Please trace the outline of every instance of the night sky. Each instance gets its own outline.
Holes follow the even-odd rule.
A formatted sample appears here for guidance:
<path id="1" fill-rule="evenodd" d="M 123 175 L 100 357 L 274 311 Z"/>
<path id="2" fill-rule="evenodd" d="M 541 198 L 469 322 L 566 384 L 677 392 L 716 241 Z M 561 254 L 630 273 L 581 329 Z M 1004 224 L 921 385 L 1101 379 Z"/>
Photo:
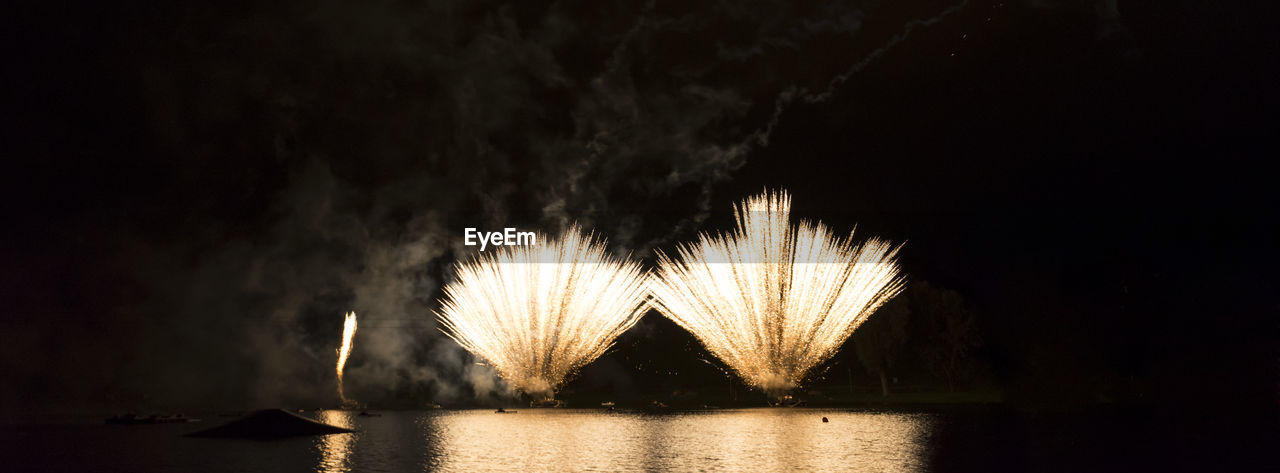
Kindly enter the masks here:
<path id="1" fill-rule="evenodd" d="M 1275 7 L 1187 1 L 901 1 L 850 2 L 263 2 L 180 2 L 28 6 L 6 16 L 4 231 L 0 277 L 4 327 L 0 351 L 3 414 L 53 410 L 321 405 L 334 403 L 332 363 L 344 311 L 357 310 L 362 324 L 348 371 L 349 393 L 373 403 L 410 399 L 466 404 L 494 389 L 492 375 L 435 329 L 433 310 L 453 263 L 475 251 L 462 245 L 462 228 L 515 226 L 552 233 L 575 221 L 609 239 L 611 249 L 653 265 L 655 252 L 732 225 L 731 204 L 767 188 L 792 192 L 793 215 L 906 243 L 900 257 L 908 279 L 955 291 L 978 317 L 982 335 L 980 387 L 1002 390 L 1008 403 L 1064 406 L 1115 398 L 1149 407 L 1204 402 L 1274 420 L 1280 394 L 1275 189 L 1276 130 Z M 659 398 L 672 389 L 726 383 L 689 336 L 654 312 L 570 386 L 576 391 Z M 860 370 L 847 348 L 827 371 Z"/>

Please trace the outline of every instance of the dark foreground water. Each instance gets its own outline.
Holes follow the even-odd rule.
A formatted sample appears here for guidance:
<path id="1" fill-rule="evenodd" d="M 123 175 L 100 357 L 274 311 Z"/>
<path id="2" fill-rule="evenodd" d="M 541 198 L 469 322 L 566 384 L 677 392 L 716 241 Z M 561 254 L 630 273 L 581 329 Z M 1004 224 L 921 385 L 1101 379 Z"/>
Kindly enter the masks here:
<path id="1" fill-rule="evenodd" d="M 1266 470 L 1268 455 L 1254 456 L 1248 435 L 1227 443 L 1214 433 L 1181 432 L 1142 416 L 1084 415 L 1035 416 L 1002 412 L 910 413 L 824 409 L 761 409 L 664 413 L 561 409 L 522 409 L 513 414 L 496 414 L 490 410 L 383 411 L 381 417 L 360 417 L 349 411 L 328 411 L 305 414 L 322 421 L 356 429 L 357 433 L 265 441 L 191 438 L 182 435 L 231 420 L 217 417 L 193 424 L 114 426 L 95 421 L 5 426 L 1 471 L 241 472 L 454 471 L 1129 471 L 1213 469 Z"/>

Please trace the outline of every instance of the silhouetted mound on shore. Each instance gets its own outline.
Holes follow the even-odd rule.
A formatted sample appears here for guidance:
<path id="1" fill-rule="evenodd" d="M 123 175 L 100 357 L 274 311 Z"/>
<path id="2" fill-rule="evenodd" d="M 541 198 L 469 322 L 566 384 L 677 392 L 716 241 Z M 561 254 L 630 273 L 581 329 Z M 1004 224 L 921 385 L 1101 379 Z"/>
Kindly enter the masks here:
<path id="1" fill-rule="evenodd" d="M 190 434 L 193 437 L 238 438 L 268 439 L 294 436 L 319 435 L 354 432 L 353 430 L 322 423 L 278 409 L 267 409 L 256 411 L 223 425 Z"/>

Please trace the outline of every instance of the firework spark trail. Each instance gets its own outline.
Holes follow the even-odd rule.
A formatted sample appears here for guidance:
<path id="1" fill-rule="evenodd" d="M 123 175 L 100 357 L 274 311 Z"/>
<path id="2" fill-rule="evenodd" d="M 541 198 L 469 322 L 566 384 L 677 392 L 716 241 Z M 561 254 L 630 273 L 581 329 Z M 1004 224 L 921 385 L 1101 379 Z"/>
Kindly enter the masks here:
<path id="1" fill-rule="evenodd" d="M 852 64 L 842 73 L 830 79 L 825 89 L 817 93 L 791 86 L 781 92 L 775 100 L 773 113 L 765 126 L 747 137 L 747 141 L 753 141 L 762 146 L 767 146 L 774 129 L 778 124 L 785 109 L 798 98 L 809 104 L 824 102 L 833 96 L 836 89 L 873 62 L 891 50 L 895 46 L 908 38 L 918 28 L 931 26 L 966 8 L 970 0 L 963 0 L 929 18 L 913 20 L 904 25 L 903 30 L 891 38 L 879 48 L 870 52 L 860 60 Z"/>
<path id="2" fill-rule="evenodd" d="M 348 312 L 345 317 L 342 343 L 341 347 L 337 350 L 338 358 L 336 368 L 338 393 L 344 406 L 349 404 L 350 402 L 345 395 L 343 387 L 343 378 L 344 368 L 352 350 L 353 340 L 357 328 L 356 315 L 354 312 Z"/>
<path id="3" fill-rule="evenodd" d="M 550 398 L 554 392 L 573 372 L 604 354 L 616 337 L 634 325 L 647 309 L 647 276 L 638 264 L 607 256 L 604 242 L 584 235 L 574 226 L 557 240 L 536 246 L 506 247 L 457 266 L 456 280 L 445 287 L 445 299 L 438 314 L 441 331 L 496 370 L 514 388 L 529 395 Z"/>
<path id="4" fill-rule="evenodd" d="M 753 196 L 734 209 L 738 227 L 733 233 L 718 236 L 702 235 L 697 243 L 678 248 L 679 261 L 661 253 L 652 288 L 657 310 L 696 336 L 708 351 L 724 362 L 746 382 L 776 396 L 798 386 L 809 370 L 829 358 L 863 321 L 882 304 L 900 292 L 903 285 L 894 258 L 899 248 L 875 237 L 861 244 L 853 243 L 852 235 L 839 239 L 820 223 L 801 222 L 799 226 L 789 224 L 790 197 L 784 192 Z"/>
<path id="5" fill-rule="evenodd" d="M 747 155 L 757 147 L 767 147 L 775 129 L 779 124 L 785 111 L 798 99 L 808 103 L 819 103 L 828 100 L 841 85 L 913 34 L 917 29 L 931 26 L 967 7 L 969 0 L 961 1 L 931 17 L 908 21 L 900 32 L 829 80 L 824 90 L 816 93 L 794 85 L 786 87 L 775 96 L 772 113 L 764 124 L 734 142 L 705 149 L 702 157 L 710 159 L 710 164 L 703 167 L 722 166 L 724 171 L 716 172 L 702 181 L 695 205 L 697 213 L 678 222 L 671 231 L 634 247 L 640 253 L 668 242 L 672 238 L 700 224 L 710 213 L 714 183 L 725 178 L 728 172 L 736 169 L 745 163 Z M 593 77 L 588 83 L 599 85 L 620 82 L 625 85 L 629 76 L 626 54 L 644 31 L 668 28 L 684 31 L 690 17 L 670 18 L 651 18 L 656 2 L 649 0 L 640 10 L 635 21 L 610 52 L 601 72 Z M 585 145 L 592 157 L 615 152 L 605 138 L 635 125 L 632 121 L 596 132 Z M 591 172 L 591 167 L 597 159 L 583 159 L 568 169 L 568 183 L 577 183 Z M 644 111 L 638 109 L 629 111 L 630 117 L 642 116 Z M 568 222 L 569 216 L 558 215 L 562 222 Z M 550 205 L 543 212 L 558 208 Z M 619 74 L 623 79 L 615 79 Z"/>

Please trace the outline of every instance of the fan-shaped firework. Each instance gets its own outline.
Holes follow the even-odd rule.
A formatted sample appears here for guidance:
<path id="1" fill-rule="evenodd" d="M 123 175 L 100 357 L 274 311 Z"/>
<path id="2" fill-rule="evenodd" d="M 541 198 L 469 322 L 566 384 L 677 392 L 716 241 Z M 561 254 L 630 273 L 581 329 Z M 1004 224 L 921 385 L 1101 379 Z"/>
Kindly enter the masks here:
<path id="1" fill-rule="evenodd" d="M 531 395 L 549 398 L 571 373 L 602 355 L 619 335 L 635 324 L 647 308 L 647 276 L 637 264 L 607 256 L 603 241 L 596 241 L 573 227 L 557 240 L 538 246 L 504 247 L 456 267 L 456 280 L 444 288 L 446 298 L 438 315 L 444 333 L 496 370 L 514 388 Z"/>
<path id="2" fill-rule="evenodd" d="M 848 238 L 837 238 L 821 223 L 801 222 L 797 228 L 789 224 L 790 197 L 784 192 L 756 195 L 734 209 L 738 228 L 730 234 L 718 236 L 701 235 L 698 243 L 679 247 L 679 262 L 661 253 L 653 288 L 656 307 L 666 316 L 696 336 L 706 348 L 749 384 L 777 396 L 798 385 L 809 370 L 829 358 L 867 317 L 901 290 L 903 283 L 893 258 L 899 248 L 875 238 L 859 245 Z"/>

